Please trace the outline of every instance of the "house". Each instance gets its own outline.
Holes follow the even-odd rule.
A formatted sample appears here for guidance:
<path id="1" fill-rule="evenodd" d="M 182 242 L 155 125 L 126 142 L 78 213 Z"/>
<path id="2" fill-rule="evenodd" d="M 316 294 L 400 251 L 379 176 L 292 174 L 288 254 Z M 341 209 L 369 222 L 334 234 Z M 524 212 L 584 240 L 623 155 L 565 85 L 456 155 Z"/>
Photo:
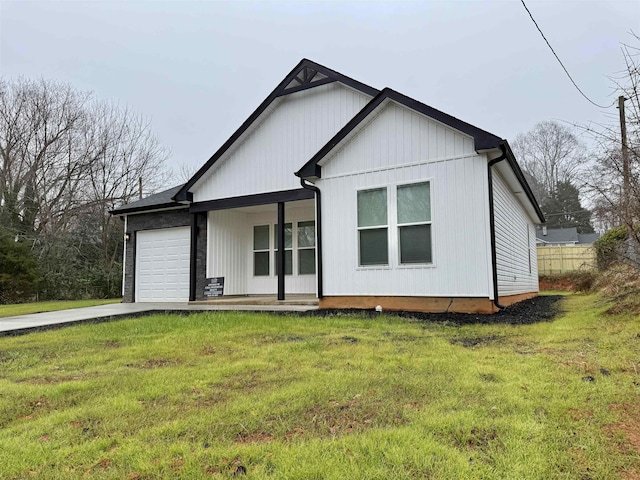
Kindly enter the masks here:
<path id="1" fill-rule="evenodd" d="M 564 228 L 548 228 L 543 226 L 540 228 L 536 229 L 536 244 L 539 246 L 562 246 L 585 245 L 591 245 L 600 237 L 600 233 L 595 233 L 579 234 L 576 227 Z"/>
<path id="2" fill-rule="evenodd" d="M 280 300 L 294 294 L 316 295 L 321 308 L 375 308 L 415 311 L 495 312 L 502 307 L 538 294 L 535 226 L 545 220 L 507 141 L 388 88 L 379 90 L 304 58 L 186 184 L 115 209 L 112 213 L 125 219 L 124 301 L 203 301 L 206 292 L 231 296 L 270 295 Z"/>

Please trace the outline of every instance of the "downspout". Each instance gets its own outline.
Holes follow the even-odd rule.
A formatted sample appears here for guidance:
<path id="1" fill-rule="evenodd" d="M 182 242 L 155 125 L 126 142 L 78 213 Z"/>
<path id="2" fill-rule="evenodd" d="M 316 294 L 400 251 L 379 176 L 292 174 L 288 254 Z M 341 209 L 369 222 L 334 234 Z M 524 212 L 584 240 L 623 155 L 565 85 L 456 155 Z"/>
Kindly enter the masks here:
<path id="1" fill-rule="evenodd" d="M 125 292 L 126 270 L 126 259 L 128 236 L 127 228 L 128 226 L 128 216 L 124 214 L 124 230 L 123 239 L 124 237 L 123 246 L 123 251 L 122 274 L 122 295 L 124 300 Z"/>
<path id="2" fill-rule="evenodd" d="M 489 213 L 490 231 L 491 243 L 492 265 L 492 271 L 494 294 L 493 304 L 500 310 L 504 309 L 505 307 L 499 303 L 499 299 L 497 265 L 496 242 L 494 206 L 494 195 L 492 173 L 492 166 L 508 158 L 507 157 L 505 147 L 501 145 L 502 154 L 498 157 L 488 162 L 488 177 L 489 199 Z"/>
<path id="3" fill-rule="evenodd" d="M 316 238 L 317 246 L 316 244 L 317 254 L 317 293 L 319 299 L 323 298 L 323 273 L 322 266 L 323 265 L 322 258 L 322 227 L 321 204 L 321 193 L 320 189 L 311 183 L 307 183 L 305 179 L 301 177 L 300 182 L 302 187 L 306 189 L 314 191 L 316 195 Z"/>

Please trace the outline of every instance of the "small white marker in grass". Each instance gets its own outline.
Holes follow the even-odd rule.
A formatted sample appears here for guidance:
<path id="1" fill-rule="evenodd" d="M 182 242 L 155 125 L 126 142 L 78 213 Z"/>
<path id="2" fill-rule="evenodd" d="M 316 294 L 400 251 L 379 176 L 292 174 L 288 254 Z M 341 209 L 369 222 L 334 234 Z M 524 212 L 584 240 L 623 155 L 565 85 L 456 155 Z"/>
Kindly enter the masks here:
<path id="1" fill-rule="evenodd" d="M 375 311 L 378 312 L 382 312 L 383 310 L 383 309 L 381 305 L 377 305 L 375 308 Z"/>

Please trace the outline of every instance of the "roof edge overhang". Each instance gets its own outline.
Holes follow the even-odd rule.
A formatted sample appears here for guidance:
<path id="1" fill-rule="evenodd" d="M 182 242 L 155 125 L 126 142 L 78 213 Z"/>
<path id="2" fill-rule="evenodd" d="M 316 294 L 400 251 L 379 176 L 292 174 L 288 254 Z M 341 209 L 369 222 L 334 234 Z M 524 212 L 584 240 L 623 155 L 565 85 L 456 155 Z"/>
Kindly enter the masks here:
<path id="1" fill-rule="evenodd" d="M 389 88 L 385 88 L 362 108 L 360 112 L 350 121 L 331 139 L 296 173 L 297 177 L 308 179 L 321 178 L 321 169 L 319 162 L 328 155 L 362 123 L 371 115 L 387 100 L 391 100 L 410 109 L 415 111 L 473 138 L 475 151 L 480 152 L 500 148 L 501 138 L 452 116 L 418 101 Z"/>
<path id="2" fill-rule="evenodd" d="M 128 208 L 120 209 L 114 209 L 109 211 L 110 214 L 114 216 L 121 216 L 135 214 L 151 213 L 159 211 L 164 211 L 184 209 L 188 208 L 190 204 L 182 204 L 174 202 L 169 203 L 139 207 Z"/>
<path id="3" fill-rule="evenodd" d="M 499 147 L 506 156 L 507 163 L 519 185 L 522 187 L 522 191 L 527 198 L 530 208 L 524 205 L 529 214 L 534 220 L 539 220 L 535 223 L 541 224 L 545 222 L 545 218 L 543 213 L 515 157 L 507 140 L 502 139 Z"/>
<path id="4" fill-rule="evenodd" d="M 207 172 L 235 143 L 276 99 L 294 93 L 337 81 L 347 86 L 360 91 L 374 98 L 380 91 L 354 79 L 305 58 L 299 62 L 237 130 L 232 135 L 189 180 L 176 194 L 173 199 L 178 202 L 192 202 L 193 198 L 190 190 Z M 313 80 L 318 73 L 324 77 L 319 80 Z M 289 85 L 294 82 L 300 84 L 293 86 Z"/>

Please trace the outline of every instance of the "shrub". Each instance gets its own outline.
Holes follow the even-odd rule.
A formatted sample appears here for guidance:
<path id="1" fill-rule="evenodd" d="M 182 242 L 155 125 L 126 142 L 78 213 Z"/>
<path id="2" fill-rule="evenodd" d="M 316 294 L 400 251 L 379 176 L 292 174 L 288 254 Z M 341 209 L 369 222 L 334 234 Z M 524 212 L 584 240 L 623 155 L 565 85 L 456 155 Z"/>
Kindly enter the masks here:
<path id="1" fill-rule="evenodd" d="M 619 314 L 623 313 L 636 314 L 640 313 L 640 272 L 636 269 L 627 265 L 615 265 L 604 272 L 600 273 L 594 287 L 600 294 L 606 298 L 615 302 L 607 312 L 613 314 Z"/>
<path id="2" fill-rule="evenodd" d="M 36 262 L 31 253 L 28 244 L 21 242 L 17 242 L 7 234 L 0 234 L 0 304 L 7 303 L 16 303 L 30 300 L 36 290 L 39 279 L 39 275 Z"/>
<path id="3" fill-rule="evenodd" d="M 618 263 L 624 258 L 624 244 L 628 237 L 628 230 L 626 226 L 622 225 L 609 230 L 604 234 L 593 244 L 596 251 L 597 265 L 600 270 L 605 270 Z"/>

